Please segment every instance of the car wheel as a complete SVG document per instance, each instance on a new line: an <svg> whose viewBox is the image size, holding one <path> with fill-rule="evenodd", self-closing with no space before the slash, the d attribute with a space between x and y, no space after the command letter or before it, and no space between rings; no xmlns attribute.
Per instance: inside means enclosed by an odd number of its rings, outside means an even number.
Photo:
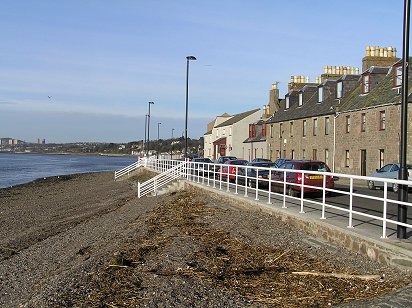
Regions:
<svg viewBox="0 0 412 308"><path fill-rule="evenodd" d="M289 186L287 192L288 195L294 197L298 196L297 195L297 192L294 190L293 190L291 186Z"/></svg>
<svg viewBox="0 0 412 308"><path fill-rule="evenodd" d="M393 191L393 192L397 193L399 190L399 185L396 183L394 183L392 187Z"/></svg>
<svg viewBox="0 0 412 308"><path fill-rule="evenodd" d="M255 186L252 180L248 180L248 186L251 188L255 188Z"/></svg>
<svg viewBox="0 0 412 308"><path fill-rule="evenodd" d="M368 184L368 188L371 190L375 190L376 188L376 186L375 186L373 181L368 181L367 184Z"/></svg>

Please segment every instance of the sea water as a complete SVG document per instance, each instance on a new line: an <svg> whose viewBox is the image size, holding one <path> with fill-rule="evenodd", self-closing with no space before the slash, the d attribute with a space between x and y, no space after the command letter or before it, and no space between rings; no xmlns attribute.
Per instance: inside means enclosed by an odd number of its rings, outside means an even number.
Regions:
<svg viewBox="0 0 412 308"><path fill-rule="evenodd" d="M34 154L0 153L0 188L4 188L20 184L27 183L39 178L61 175L80 173L107 171L112 171L120 169L136 162L137 158L133 157L115 156L102 156L80 155Z"/></svg>

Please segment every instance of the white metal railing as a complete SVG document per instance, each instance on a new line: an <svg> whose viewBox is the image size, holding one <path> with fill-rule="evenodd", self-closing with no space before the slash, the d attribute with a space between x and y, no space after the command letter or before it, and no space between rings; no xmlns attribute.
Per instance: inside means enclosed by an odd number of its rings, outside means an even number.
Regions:
<svg viewBox="0 0 412 308"><path fill-rule="evenodd" d="M181 170L181 176L191 181L236 194L244 193L245 198L252 194L255 199L266 198L269 205L274 199L285 209L293 202L299 202L299 213L305 214L305 210L316 208L320 211L320 219L327 219L327 212L333 211L347 216L347 228L353 228L355 219L367 219L379 221L382 225L381 238L387 238L387 232L388 224L412 228L410 219L405 223L397 221L394 214L388 214L398 211L394 207L400 204L412 208L412 203L398 201L394 193L388 195L388 190L395 184L412 186L412 181L405 181L394 179L379 178L315 171L280 169L249 166L194 162L187 162L186 168ZM358 181L365 183L370 180L377 182L383 182L383 196L378 196L359 191ZM160 171L167 169L171 162L166 160L157 160L150 163L150 168ZM328 184L331 178L340 182L347 182L346 190L342 190ZM334 199L326 195L335 195L346 196L345 204L333 203ZM310 176L318 177L322 183L315 186L307 184ZM365 210L362 204L363 200L371 200L374 205L374 209ZM306 194L309 190L317 192L322 196L317 199L311 198ZM301 181L297 182L288 180L291 174L300 174ZM261 177L265 172L268 177Z"/></svg>
<svg viewBox="0 0 412 308"><path fill-rule="evenodd" d="M159 188L171 182L176 179L184 177L186 173L186 162L182 161L170 160L162 160L152 159L146 161L146 167L153 170L161 172L161 173L147 181L142 183L138 182L138 199L150 193L156 194Z"/></svg>
<svg viewBox="0 0 412 308"><path fill-rule="evenodd" d="M115 171L114 176L114 178L115 180L127 174L131 174L129 173L137 169L143 165L141 160L138 160L130 165L119 170Z"/></svg>

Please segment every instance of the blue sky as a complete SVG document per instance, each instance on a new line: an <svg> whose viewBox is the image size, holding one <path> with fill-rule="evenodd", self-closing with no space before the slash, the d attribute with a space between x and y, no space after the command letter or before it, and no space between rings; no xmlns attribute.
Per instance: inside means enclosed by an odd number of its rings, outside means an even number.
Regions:
<svg viewBox="0 0 412 308"><path fill-rule="evenodd" d="M268 95L272 82L279 81L281 96L285 95L290 75L308 75L312 81L321 74L325 65L340 65L361 67L366 45L396 47L401 57L402 40L403 1L363 0L262 1L224 0L196 1L136 0L130 1L86 0L46 1L1 0L0 6L0 137L10 137L30 141L45 138L47 142L101 141L106 142L125 142L144 138L144 120L148 110L148 101L156 102L151 109L151 139L157 138L157 123L161 121L160 138L170 138L173 127L177 136L184 132L186 64L186 56L193 55L199 60L190 62L189 137L198 138L206 131L206 124L224 112L233 114L261 107L268 102Z"/></svg>

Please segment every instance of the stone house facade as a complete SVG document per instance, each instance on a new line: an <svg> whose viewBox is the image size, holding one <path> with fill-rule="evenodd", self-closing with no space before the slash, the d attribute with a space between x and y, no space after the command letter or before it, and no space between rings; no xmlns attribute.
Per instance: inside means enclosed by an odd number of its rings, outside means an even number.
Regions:
<svg viewBox="0 0 412 308"><path fill-rule="evenodd" d="M268 156L273 160L280 157L295 159L315 159L325 161L335 172L360 175L367 175L387 163L399 161L400 107L400 83L399 68L400 64L393 49L387 48L374 48L380 52L371 54L369 46L363 61L364 72L360 75L352 73L358 72L352 68L325 70L320 80L320 84L315 85L301 82L297 85L294 81L289 84L289 91L279 103L279 109L266 121L267 129ZM408 153L412 148L412 129L408 126ZM412 112L409 107L409 117ZM410 155L407 160L411 163ZM377 66L383 64L387 66Z"/></svg>

